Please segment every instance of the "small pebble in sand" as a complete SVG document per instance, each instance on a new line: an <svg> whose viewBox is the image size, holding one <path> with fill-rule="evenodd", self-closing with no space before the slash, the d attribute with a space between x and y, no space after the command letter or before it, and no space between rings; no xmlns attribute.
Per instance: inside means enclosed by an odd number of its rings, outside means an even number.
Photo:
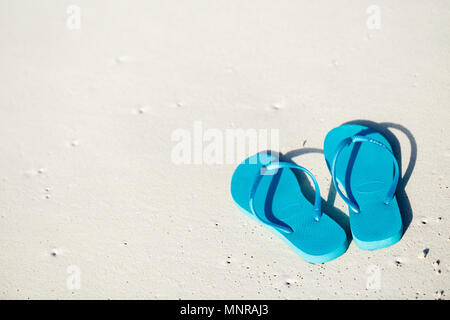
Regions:
<svg viewBox="0 0 450 320"><path fill-rule="evenodd" d="M280 110L281 108L282 107L278 104L274 104L271 106L273 110Z"/></svg>
<svg viewBox="0 0 450 320"><path fill-rule="evenodd" d="M133 109L133 113L138 115L142 115L146 113L147 112L148 106L144 105L140 105L142 106L137 106Z"/></svg>
<svg viewBox="0 0 450 320"><path fill-rule="evenodd" d="M427 256L429 252L429 248L427 248L423 250L418 256L418 258L423 259L425 259Z"/></svg>
<svg viewBox="0 0 450 320"><path fill-rule="evenodd" d="M119 56L115 58L114 61L117 64L122 64L127 62L131 59L127 56Z"/></svg>
<svg viewBox="0 0 450 320"><path fill-rule="evenodd" d="M439 259L434 262L433 261L433 266L436 270L438 268L440 264L440 260Z"/></svg>
<svg viewBox="0 0 450 320"><path fill-rule="evenodd" d="M421 216L417 218L417 222L415 222L419 225L426 225L430 222L429 221L428 217L424 216Z"/></svg>
<svg viewBox="0 0 450 320"><path fill-rule="evenodd" d="M440 291L436 291L435 294L435 298L439 300L441 300L444 296L445 295L444 290L438 290Z"/></svg>

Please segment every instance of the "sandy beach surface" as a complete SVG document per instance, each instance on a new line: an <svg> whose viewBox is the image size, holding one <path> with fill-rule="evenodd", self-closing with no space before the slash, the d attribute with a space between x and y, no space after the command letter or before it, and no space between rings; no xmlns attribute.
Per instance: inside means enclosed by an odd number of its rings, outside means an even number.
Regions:
<svg viewBox="0 0 450 320"><path fill-rule="evenodd" d="M437 299L447 299L450 293L450 124L450 3L446 1L287 1L194 0L190 1L14 1L0 0L0 299ZM229 150L212 159L203 153L213 137L225 138L233 130L252 130L259 133L276 132L279 151L314 173L320 183L325 213L346 217L349 209L333 190L322 152L324 137L328 131L344 122L369 120L398 139L403 178L398 195L408 228L400 242L386 249L364 252L352 242L344 256L322 265L309 264L300 258L277 236L239 211L230 197L230 179L242 156L232 159ZM182 161L173 155L183 136L190 151Z"/></svg>

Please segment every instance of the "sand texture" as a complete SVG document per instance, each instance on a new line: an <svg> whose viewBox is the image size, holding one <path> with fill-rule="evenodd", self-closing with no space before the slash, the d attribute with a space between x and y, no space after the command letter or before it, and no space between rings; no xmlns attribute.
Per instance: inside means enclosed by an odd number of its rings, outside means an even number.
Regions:
<svg viewBox="0 0 450 320"><path fill-rule="evenodd" d="M450 293L450 27L450 1L425 1L267 1L204 0L182 1L14 1L0 0L0 299L373 299L446 299ZM324 265L307 264L269 230L245 216L235 207L229 191L232 172L243 156L231 161L210 161L197 148L209 145L204 132L222 134L234 130L275 130L279 136L279 152L313 172L320 184L325 213L345 219L349 209L330 186L331 180L322 152L325 133L344 122L360 120L371 121L384 130L389 130L397 140L403 178L398 195L408 227L401 241L391 247L373 252L360 250L352 241L346 254ZM178 132L191 137L192 149L191 163L176 163L173 157ZM304 193L312 194L307 182Z"/></svg>

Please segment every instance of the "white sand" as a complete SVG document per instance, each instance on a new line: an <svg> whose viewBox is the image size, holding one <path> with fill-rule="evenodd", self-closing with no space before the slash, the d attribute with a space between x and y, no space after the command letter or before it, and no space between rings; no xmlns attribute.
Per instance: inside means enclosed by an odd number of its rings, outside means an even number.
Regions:
<svg viewBox="0 0 450 320"><path fill-rule="evenodd" d="M449 105L450 101L450 3L446 1L344 1L234 1L0 1L0 299L95 298L216 298L361 299L372 298L445 299L450 293ZM411 132L417 145L417 157L406 190L414 218L400 243L376 252L361 251L353 242L344 256L324 265L311 265L302 260L276 236L238 211L230 197L229 184L235 165L176 165L171 161L172 133L178 129L192 130L195 121L202 121L204 128L280 129L280 151L287 152L304 147L321 149L325 134L340 123L358 119L398 124ZM331 180L321 153L311 153L293 157L294 161L310 169L317 177L326 201ZM408 167L412 150L408 137L398 129L392 130L401 143L403 173ZM66 8L73 3L81 8L81 29L68 29ZM374 3L381 9L380 29L368 29L366 9ZM379 288L366 286L372 271L379 271ZM347 210L339 196L333 206L347 214ZM419 258L425 248L430 250L426 257Z"/></svg>

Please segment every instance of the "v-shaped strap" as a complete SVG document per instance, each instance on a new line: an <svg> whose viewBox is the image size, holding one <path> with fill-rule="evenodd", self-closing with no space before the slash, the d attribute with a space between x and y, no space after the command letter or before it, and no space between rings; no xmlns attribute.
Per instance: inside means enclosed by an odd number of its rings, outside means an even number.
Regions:
<svg viewBox="0 0 450 320"><path fill-rule="evenodd" d="M362 142L369 142L378 146L379 146L388 152L392 157L395 169L394 178L389 190L384 200L384 204L389 204L392 200L395 194L395 193L399 178L399 168L398 163L394 155L390 149L384 144L376 140L367 137L355 135L355 136L347 138L341 141L337 148L332 162L331 171L332 179L338 193L347 204L355 213L359 213L360 211L358 204L347 197L341 191L337 182L336 173L336 166L337 160L343 149L353 143ZM345 188L344 184L344 189L347 195L349 194Z"/></svg>
<svg viewBox="0 0 450 320"><path fill-rule="evenodd" d="M315 190L315 199L313 213L313 217L318 222L322 215L321 206L321 199L319 186L313 174L309 171L303 167L296 165L292 163L284 162L274 162L266 166L263 166L259 171L256 177L253 185L251 190L250 197L249 205L252 213L261 221L266 224L282 232L287 233L292 233L293 229L287 225L282 225L269 220L254 209L254 200L256 192L260 182L264 175L271 175L275 174L277 169L289 168L301 170L310 176L314 184Z"/></svg>

